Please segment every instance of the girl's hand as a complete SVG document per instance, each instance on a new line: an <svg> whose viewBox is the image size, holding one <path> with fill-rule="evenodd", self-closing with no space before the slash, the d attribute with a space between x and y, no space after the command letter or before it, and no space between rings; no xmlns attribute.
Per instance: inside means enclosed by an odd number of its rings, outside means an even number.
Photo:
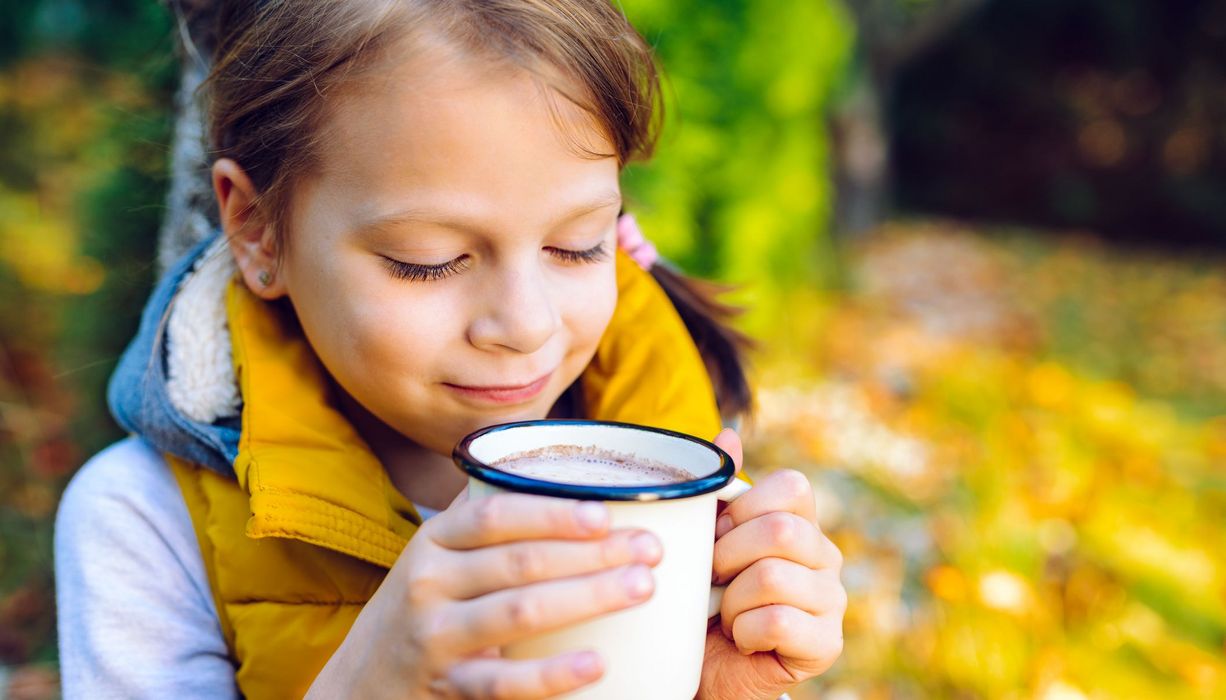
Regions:
<svg viewBox="0 0 1226 700"><path fill-rule="evenodd" d="M797 684L826 671L841 653L843 644L842 622L848 598L839 578L842 564L842 554L818 528L811 485L802 473L784 469L769 475L726 507L718 518L713 566L715 583L728 583L717 623L708 630L702 678L698 698L705 700L773 700ZM731 455L740 470L742 462L741 441L735 432L725 429L714 442Z"/></svg>
<svg viewBox="0 0 1226 700"><path fill-rule="evenodd" d="M414 536L312 686L307 698L469 698L532 699L553 697L591 683L604 673L595 652L579 651L539 660L507 660L499 657L498 646L647 601L655 587L649 568L661 559L661 544L648 531L608 531L610 517L604 504L519 494L502 494L471 501L462 493L450 507L427 521Z"/></svg>

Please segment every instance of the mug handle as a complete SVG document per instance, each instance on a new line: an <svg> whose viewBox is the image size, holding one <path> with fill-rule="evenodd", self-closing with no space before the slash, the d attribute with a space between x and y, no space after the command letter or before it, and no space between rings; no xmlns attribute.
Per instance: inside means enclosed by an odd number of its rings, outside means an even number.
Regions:
<svg viewBox="0 0 1226 700"><path fill-rule="evenodd" d="M739 478L734 477L728 484L715 493L717 500L731 502L751 489L751 485ZM728 585L712 585L709 596L708 621L719 613L724 593Z"/></svg>

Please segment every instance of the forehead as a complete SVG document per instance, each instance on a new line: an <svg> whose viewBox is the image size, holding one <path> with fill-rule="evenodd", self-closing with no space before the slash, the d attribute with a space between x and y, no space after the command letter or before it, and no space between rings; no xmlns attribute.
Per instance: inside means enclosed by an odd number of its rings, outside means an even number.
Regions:
<svg viewBox="0 0 1226 700"><path fill-rule="evenodd" d="M332 98L318 149L318 183L364 201L368 208L440 198L466 202L472 207L543 209L552 201L580 200L585 193L604 192L615 186L619 168L615 157L593 158L589 153L613 153L613 147L589 114L549 88L535 75L514 66L491 64L440 48L434 51L418 51L400 60L390 58Z"/></svg>

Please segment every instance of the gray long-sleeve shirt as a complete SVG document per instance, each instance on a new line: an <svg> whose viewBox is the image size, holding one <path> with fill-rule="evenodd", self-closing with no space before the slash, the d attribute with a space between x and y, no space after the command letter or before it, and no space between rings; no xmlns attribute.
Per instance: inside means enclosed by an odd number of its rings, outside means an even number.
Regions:
<svg viewBox="0 0 1226 700"><path fill-rule="evenodd" d="M64 698L214 700L240 697L188 511L171 471L161 455L135 437L114 444L91 459L72 480L63 497L57 515L54 542L59 645Z"/></svg>

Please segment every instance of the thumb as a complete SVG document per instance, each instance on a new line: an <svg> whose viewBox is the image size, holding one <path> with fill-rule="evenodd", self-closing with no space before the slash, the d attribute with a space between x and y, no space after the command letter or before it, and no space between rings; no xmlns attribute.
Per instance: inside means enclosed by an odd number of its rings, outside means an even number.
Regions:
<svg viewBox="0 0 1226 700"><path fill-rule="evenodd" d="M743 467L743 448L741 440L736 431L731 428L724 428L714 440L714 444L722 449L732 457L737 473L741 471Z"/></svg>

